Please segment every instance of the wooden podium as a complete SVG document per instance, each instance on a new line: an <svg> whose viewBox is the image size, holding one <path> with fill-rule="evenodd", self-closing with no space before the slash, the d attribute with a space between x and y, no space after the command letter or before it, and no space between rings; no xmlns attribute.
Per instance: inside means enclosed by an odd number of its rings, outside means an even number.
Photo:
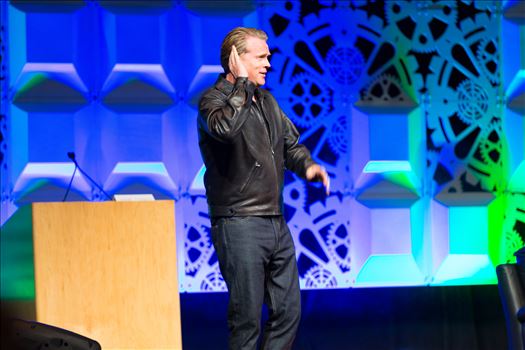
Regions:
<svg viewBox="0 0 525 350"><path fill-rule="evenodd" d="M151 201L147 202L89 202L33 203L33 225L36 317L38 321L73 331L98 341L104 350L111 349L182 349L175 232L174 201Z"/></svg>

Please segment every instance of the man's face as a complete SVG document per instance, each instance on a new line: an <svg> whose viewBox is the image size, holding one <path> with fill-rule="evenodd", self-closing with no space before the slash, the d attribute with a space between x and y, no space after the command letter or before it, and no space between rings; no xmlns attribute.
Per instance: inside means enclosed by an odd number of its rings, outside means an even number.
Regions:
<svg viewBox="0 0 525 350"><path fill-rule="evenodd" d="M266 74L270 66L269 60L270 52L267 44L265 40L255 37L249 36L246 40L246 52L240 55L241 60L245 66L248 73L248 79L258 86L264 85L265 83Z"/></svg>

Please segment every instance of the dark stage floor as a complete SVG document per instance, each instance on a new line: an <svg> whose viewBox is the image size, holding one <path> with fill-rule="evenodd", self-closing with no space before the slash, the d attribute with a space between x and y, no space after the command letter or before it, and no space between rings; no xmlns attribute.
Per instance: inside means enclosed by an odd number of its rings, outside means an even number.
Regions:
<svg viewBox="0 0 525 350"><path fill-rule="evenodd" d="M486 286L375 288L302 291L302 320L293 350L453 350L503 350L507 347L504 317L496 285ZM227 350L227 328L226 323L227 293L185 293L180 295L183 350ZM29 320L35 320L34 301L5 301L1 303L17 313L17 317Z"/></svg>
<svg viewBox="0 0 525 350"><path fill-rule="evenodd" d="M422 287L347 289L312 291L302 291L303 317L294 350L363 350L368 349L379 350L383 349L402 350L456 349L467 350L484 349L489 350L506 349L506 338L504 318L498 293L497 286L466 286L462 287ZM182 328L184 350L227 349L227 330L226 325L227 295L223 293L215 294L181 294Z"/></svg>

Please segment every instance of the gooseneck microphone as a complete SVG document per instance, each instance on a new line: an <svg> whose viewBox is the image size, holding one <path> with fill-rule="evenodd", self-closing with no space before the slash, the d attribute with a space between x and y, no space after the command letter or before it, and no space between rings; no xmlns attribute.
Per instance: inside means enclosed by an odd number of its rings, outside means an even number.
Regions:
<svg viewBox="0 0 525 350"><path fill-rule="evenodd" d="M65 195L63 199L63 201L65 201L70 190L75 174L77 170L83 175L103 193L109 200L113 200L113 198L95 181L81 168L76 160L75 153L73 152L67 152L67 154L68 158L72 160L75 166L72 176Z"/></svg>
<svg viewBox="0 0 525 350"><path fill-rule="evenodd" d="M77 164L75 161L75 165L73 173L70 180L66 191L62 201L65 202L70 191L76 172L78 168ZM68 156L69 158L69 154L73 152L68 152Z"/></svg>

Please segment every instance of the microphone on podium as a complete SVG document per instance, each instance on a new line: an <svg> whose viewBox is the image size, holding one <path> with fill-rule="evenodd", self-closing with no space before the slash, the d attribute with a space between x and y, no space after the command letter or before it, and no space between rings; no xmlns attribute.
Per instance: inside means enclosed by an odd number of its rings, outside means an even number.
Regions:
<svg viewBox="0 0 525 350"><path fill-rule="evenodd" d="M104 194L109 200L113 200L113 198L95 181L80 167L76 159L75 154L74 152L67 152L67 157L72 160L75 165L75 167L70 181L67 190L63 199L63 201L65 201L70 190L75 174L77 170L82 174Z"/></svg>

